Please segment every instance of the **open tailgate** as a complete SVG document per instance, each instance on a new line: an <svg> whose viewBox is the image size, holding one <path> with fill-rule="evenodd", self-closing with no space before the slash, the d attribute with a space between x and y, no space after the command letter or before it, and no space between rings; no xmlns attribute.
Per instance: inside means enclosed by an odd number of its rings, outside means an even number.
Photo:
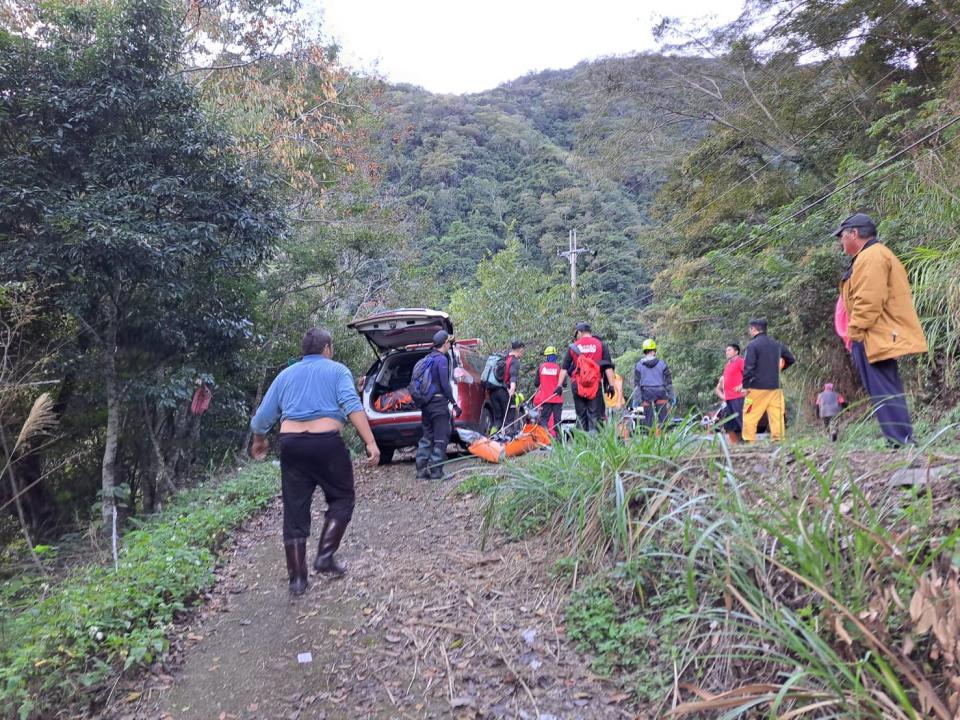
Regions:
<svg viewBox="0 0 960 720"><path fill-rule="evenodd" d="M380 356L395 349L418 345L430 344L435 333L441 329L453 335L453 325L448 315L444 312L423 308L405 308L380 313L348 323L348 327L364 335Z"/></svg>

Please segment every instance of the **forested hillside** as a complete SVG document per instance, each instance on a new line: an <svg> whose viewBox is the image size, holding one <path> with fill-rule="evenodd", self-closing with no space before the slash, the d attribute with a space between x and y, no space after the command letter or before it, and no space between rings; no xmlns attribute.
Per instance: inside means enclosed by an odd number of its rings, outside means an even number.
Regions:
<svg viewBox="0 0 960 720"><path fill-rule="evenodd" d="M768 316L773 333L793 346L803 360L790 378L792 400L805 402L811 386L833 379L852 390L857 386L846 354L832 332L832 315L838 278L846 262L829 231L855 209L877 216L882 237L908 264L932 349L909 373L923 400L942 408L955 404L958 305L955 295L957 258L955 148L957 3L845 2L793 5L772 0L749 0L739 20L721 28L685 27L667 20L658 29L665 53L584 63L571 70L537 73L474 96L435 96L413 87L389 87L381 100L380 150L386 191L399 200L417 253L413 275L443 280L414 286L409 301L443 306L455 289L482 284L463 271L516 237L522 250L520 265L561 285L569 280L567 260L557 257L571 227L596 254L581 256L581 293L575 313L590 315L627 361L643 335L655 336L674 368L684 406L709 404L726 341L743 340L749 316ZM477 322L469 311L460 321L501 343L515 333L540 338L539 329L510 321ZM532 292L520 273L510 272L520 299ZM496 316L501 308L472 304L475 313ZM484 283L496 285L487 267Z"/></svg>
<svg viewBox="0 0 960 720"><path fill-rule="evenodd" d="M510 238L518 238L526 270L565 285L569 283L569 264L556 252L568 249L570 229L578 232L578 243L591 251L579 258L579 289L588 301L584 310L598 319L607 334L628 344L637 338L636 310L649 300L649 283L659 267L659 254L637 242L650 221L648 209L674 161L693 147L705 124L698 119L648 131L642 147L634 147L626 160L616 152L634 123L641 120L652 126L658 109L639 100L607 98L597 77L637 65L656 81L665 83L673 72L692 72L707 61L650 56L532 74L484 93L465 96L436 95L409 86L389 87L377 104L381 116L380 151L385 192L396 197L412 229L416 277L439 277L409 300L421 304L445 306L455 291L469 285L475 264L503 249ZM516 288L518 303L533 289L522 284ZM534 329L515 327L517 333Z"/></svg>

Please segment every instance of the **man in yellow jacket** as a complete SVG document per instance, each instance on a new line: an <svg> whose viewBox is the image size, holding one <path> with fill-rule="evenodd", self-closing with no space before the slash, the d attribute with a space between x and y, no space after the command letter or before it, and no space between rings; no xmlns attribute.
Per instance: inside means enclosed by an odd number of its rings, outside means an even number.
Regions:
<svg viewBox="0 0 960 720"><path fill-rule="evenodd" d="M927 351L927 344L913 303L907 274L901 262L888 248L877 240L875 223L865 214L857 213L844 220L834 234L840 241L844 252L851 257L850 266L842 277L840 291L847 314L852 357L864 386L875 406L875 414L888 441L897 446L913 444L912 425L897 364L897 358Z"/></svg>

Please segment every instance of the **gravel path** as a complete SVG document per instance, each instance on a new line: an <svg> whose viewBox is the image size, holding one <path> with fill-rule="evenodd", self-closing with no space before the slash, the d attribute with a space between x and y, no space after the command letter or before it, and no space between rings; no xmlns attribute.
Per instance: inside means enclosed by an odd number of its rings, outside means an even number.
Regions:
<svg viewBox="0 0 960 720"><path fill-rule="evenodd" d="M554 585L549 574L554 558L544 541L492 542L481 552L479 500L452 494L453 483L416 482L410 461L357 472L358 507L338 558L350 568L345 579L329 581L313 577L306 595L292 601L287 594L280 534L280 513L276 504L242 532L203 608L179 628L168 661L137 684L123 684L109 716L119 718L233 719L276 718L605 718L638 717L622 705L628 696L591 674L584 659L565 643L562 622L563 589ZM314 509L317 528L324 503L318 493Z"/></svg>

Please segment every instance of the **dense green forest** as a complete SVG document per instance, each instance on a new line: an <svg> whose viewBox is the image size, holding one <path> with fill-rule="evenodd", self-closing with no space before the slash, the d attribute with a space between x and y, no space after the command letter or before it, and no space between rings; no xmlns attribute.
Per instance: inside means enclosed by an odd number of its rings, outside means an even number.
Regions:
<svg viewBox="0 0 960 720"><path fill-rule="evenodd" d="M651 56L600 63L584 63L570 70L550 71L530 75L483 93L465 96L435 95L410 86L388 86L376 103L382 119L379 152L385 192L399 203L398 213L412 229L416 276L440 279L427 290L408 294L410 303L445 306L455 292L473 284L465 269L504 249L508 241L515 238L522 250L521 266L539 281L511 278L518 302L535 302L536 283L544 278L559 286L569 285L569 264L557 251L569 249L569 232L576 229L579 246L589 248L578 260L578 290L587 300L576 308L596 320L606 336L627 347L636 343L642 328L636 312L650 300L649 285L659 267L661 253L638 242L650 222L649 209L673 164L693 147L706 126L699 118L655 129L657 108L634 98L607 97L597 79L608 72L643 72L656 84L666 83L674 72L700 72L710 61ZM621 158L613 157L638 121L649 125L644 144ZM486 339L504 343L511 335L536 333L536 328L514 323ZM491 329L488 324L465 318L469 326ZM571 303L553 310L568 316Z"/></svg>
<svg viewBox="0 0 960 720"><path fill-rule="evenodd" d="M932 350L907 369L921 407L940 413L956 405L959 296L956 149L958 103L956 3L846 0L802 4L749 0L737 22L714 28L660 24L661 53L594 61L526 76L484 93L441 96L349 72L317 28L302 23L295 3L266 0L187 3L181 9L143 0L112 0L99 3L5 3L0 55L0 244L5 358L0 409L7 471L0 493L7 539L22 525L38 536L124 513L151 512L174 490L232 458L244 446L246 419L274 373L296 354L296 337L311 323L327 324L336 334L338 356L359 372L369 360L368 349L343 326L356 314L399 304L450 308L462 334L478 334L493 348L516 336L558 345L575 317L591 319L627 369L643 336L655 336L672 367L683 407L708 405L726 341L743 337L746 318L763 314L800 359L788 388L794 402L805 402L813 384L834 379L853 395L857 384L829 322L843 261L829 230L853 209L877 215L883 238L907 261ZM571 300L565 251L571 229L590 251L579 257L578 296Z"/></svg>

